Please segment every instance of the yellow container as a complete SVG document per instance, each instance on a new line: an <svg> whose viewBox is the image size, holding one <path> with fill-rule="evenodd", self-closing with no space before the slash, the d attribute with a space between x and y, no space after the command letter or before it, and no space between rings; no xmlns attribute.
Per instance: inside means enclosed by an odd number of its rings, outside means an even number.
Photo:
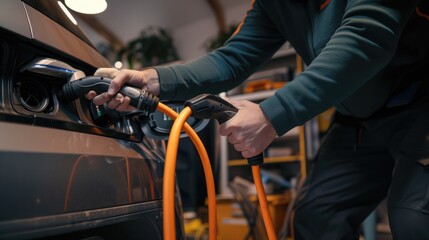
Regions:
<svg viewBox="0 0 429 240"><path fill-rule="evenodd" d="M244 239L247 235L249 231L248 223L237 200L231 197L217 197L217 217L218 239L221 240L235 240ZM285 217L287 206L290 201L290 194L286 193L285 194L267 195L267 200L275 228L277 232L281 229ZM250 196L250 200L259 208L256 196ZM258 217L263 218L259 211L259 213Z"/></svg>

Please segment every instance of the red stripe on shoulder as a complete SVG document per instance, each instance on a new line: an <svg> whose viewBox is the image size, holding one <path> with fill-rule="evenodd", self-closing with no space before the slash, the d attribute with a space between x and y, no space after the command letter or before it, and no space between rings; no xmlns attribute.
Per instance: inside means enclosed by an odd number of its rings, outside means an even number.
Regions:
<svg viewBox="0 0 429 240"><path fill-rule="evenodd" d="M428 15L424 13L417 7L416 10L417 15L426 19L427 20L429 20L429 15Z"/></svg>
<svg viewBox="0 0 429 240"><path fill-rule="evenodd" d="M326 8L327 6L331 1L332 0L326 0L321 4L319 9L322 10Z"/></svg>
<svg viewBox="0 0 429 240"><path fill-rule="evenodd" d="M242 25L243 25L246 18L249 14L252 9L253 9L255 2L255 0L252 0L251 3L251 8L248 10L246 15L239 24L237 28L232 35L233 36L234 36L240 32Z"/></svg>

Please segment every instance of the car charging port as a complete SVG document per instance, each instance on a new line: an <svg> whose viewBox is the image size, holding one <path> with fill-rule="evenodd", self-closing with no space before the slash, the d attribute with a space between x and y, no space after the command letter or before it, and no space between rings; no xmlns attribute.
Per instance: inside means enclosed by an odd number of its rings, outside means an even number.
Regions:
<svg viewBox="0 0 429 240"><path fill-rule="evenodd" d="M49 79L38 76L25 74L19 76L13 86L13 105L16 110L21 113L26 114L51 114L55 109L55 105L54 100L52 96L53 92L51 81Z"/></svg>
<svg viewBox="0 0 429 240"><path fill-rule="evenodd" d="M48 92L42 84L37 81L31 81L27 80L25 81L17 82L16 87L18 98L23 107L29 111L39 113L44 111L48 106L50 97Z"/></svg>

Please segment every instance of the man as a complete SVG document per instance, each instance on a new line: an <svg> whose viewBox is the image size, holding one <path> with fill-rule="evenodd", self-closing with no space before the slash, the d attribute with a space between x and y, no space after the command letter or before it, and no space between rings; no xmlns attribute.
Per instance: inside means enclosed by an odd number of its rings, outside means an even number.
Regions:
<svg viewBox="0 0 429 240"><path fill-rule="evenodd" d="M302 0L257 0L231 39L221 48L187 64L147 69L143 71L100 69L95 74L114 78L109 91L98 96L93 93L88 95L97 105L109 101L108 106L121 111L129 110L129 99L116 93L120 85L125 83L146 89L164 99L187 99L202 92L218 93L233 88L242 82L256 69L267 61L285 41L289 41L308 67L305 71L258 105L247 101L233 102L240 110L235 117L220 126L220 134L227 136L230 143L247 158L262 152L276 137L305 122L332 106L336 108L337 114L315 161L297 205L294 226L296 239L357 239L360 225L367 215L387 196L388 202L389 218L393 236L397 239L429 239L429 100L427 78L419 78L428 67L429 23L428 1L408 0Z"/></svg>

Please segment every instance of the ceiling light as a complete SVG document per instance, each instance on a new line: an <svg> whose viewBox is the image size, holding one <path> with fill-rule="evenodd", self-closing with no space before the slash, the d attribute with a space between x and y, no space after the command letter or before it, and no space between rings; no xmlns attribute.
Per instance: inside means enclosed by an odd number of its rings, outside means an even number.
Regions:
<svg viewBox="0 0 429 240"><path fill-rule="evenodd" d="M77 12L87 14L97 14L103 12L107 7L107 2L104 0L65 0L65 4L71 9Z"/></svg>

